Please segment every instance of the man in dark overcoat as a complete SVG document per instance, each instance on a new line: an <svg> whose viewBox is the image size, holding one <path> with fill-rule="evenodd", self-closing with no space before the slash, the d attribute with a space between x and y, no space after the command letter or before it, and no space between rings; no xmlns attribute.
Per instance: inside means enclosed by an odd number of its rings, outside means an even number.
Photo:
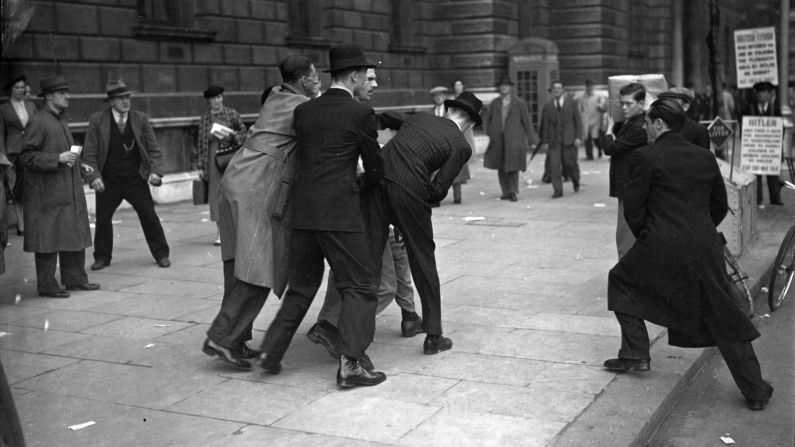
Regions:
<svg viewBox="0 0 795 447"><path fill-rule="evenodd" d="M271 89L258 117L243 146L232 158L221 181L219 200L219 221L224 277L224 294L220 310L208 330L203 352L216 356L235 367L246 369L252 367L247 360L260 354L245 343L252 338L252 325L271 290L280 298L286 288L288 256L288 217L285 213L285 205L295 166L297 137L295 133L293 113L296 107L314 97L320 86L317 72L311 60L305 56L291 55L281 61L279 68L284 83ZM260 362L270 373L277 373L280 368L278 363Z"/></svg>
<svg viewBox="0 0 795 447"><path fill-rule="evenodd" d="M38 295L56 298L69 298L68 290L99 290L99 284L89 283L85 268L85 248L91 246L91 237L81 171L81 166L90 172L90 167L81 164L76 150L71 151L74 141L68 128L65 112L69 105L69 84L61 75L46 77L40 81L41 94L46 103L33 117L26 132L19 158L25 170L23 184L23 198L25 229L23 249L27 252L35 252ZM60 262L60 279L66 290L60 287L55 277L55 269Z"/></svg>
<svg viewBox="0 0 795 447"><path fill-rule="evenodd" d="M484 167L497 170L502 194L500 200L517 201L519 171L525 172L527 165L527 154L528 148L533 147L538 143L538 137L533 127L529 112L525 102L512 93L513 83L508 75L502 77L498 84L500 96L492 101L484 117L484 128L490 139L489 144L484 155Z"/></svg>
<svg viewBox="0 0 795 447"><path fill-rule="evenodd" d="M686 115L686 119L684 124L679 132L686 141L697 146L710 150L710 140L708 131L706 127L700 124ZM683 87L673 87L659 94L657 99L665 99L667 98L676 100L682 107L687 112L695 99L695 95L693 91Z"/></svg>
<svg viewBox="0 0 795 447"><path fill-rule="evenodd" d="M618 206L616 233L616 243L619 260L634 244L635 239L624 217L624 198L626 194L626 181L629 175L629 160L632 152L638 148L647 145L648 137L644 127L644 114L643 110L646 94L645 87L637 82L623 86L619 91L619 95L624 121L616 124L610 116L606 132L599 143L605 154L611 157L609 173L609 196L617 198Z"/></svg>
<svg viewBox="0 0 795 447"><path fill-rule="evenodd" d="M580 115L575 101L567 96L560 81L553 81L550 90L552 97L542 108L541 119L538 132L539 144L546 146L549 163L550 179L554 190L552 198L559 198L563 196L562 181L564 171L571 180L575 193L579 191L580 183L580 173L577 161L577 149L581 143L579 136L582 135L582 124Z"/></svg>
<svg viewBox="0 0 795 447"><path fill-rule="evenodd" d="M333 85L323 95L297 106L294 113L297 142L297 160L294 184L288 202L291 232L289 242L288 278L289 288L283 296L282 305L266 334L263 344L267 360L276 363L280 361L312 302L322 280L326 259L335 275L335 285L342 293L342 309L338 324L341 339L339 368L337 374L337 383L341 388L376 385L387 379L383 373L364 369L361 361L374 336L377 299L370 272L370 257L360 203L361 188L380 182L383 176L383 163L377 138L377 122L373 108L355 100L356 91L362 93L368 89L367 69L376 65L367 60L361 46L343 43L328 50ZM357 180L357 162L361 155L365 174L362 181Z"/></svg>
<svg viewBox="0 0 795 447"><path fill-rule="evenodd" d="M753 85L754 94L754 100L746 104L742 110L742 115L739 119L742 123L742 117L747 116L781 116L780 105L774 94L775 88L772 83L766 81L757 83ZM766 179L769 197L771 205L783 205L780 194L781 186L779 183L779 175L766 175ZM763 175L756 175L757 185L757 205L763 204Z"/></svg>
<svg viewBox="0 0 795 447"><path fill-rule="evenodd" d="M111 264L114 234L112 220L113 214L124 199L131 204L138 216L151 254L159 267L166 268L170 266L169 254L170 250L159 218L156 213L149 185L161 186L163 173L161 152L148 116L142 112L131 109L131 94L135 92L128 88L122 80L108 82L106 92L110 107L91 115L85 138L83 160L94 169L90 183L96 194L96 223L94 243L94 262L91 266L91 270L100 270Z"/></svg>
<svg viewBox="0 0 795 447"><path fill-rule="evenodd" d="M645 117L646 129L653 143L632 153L625 206L626 220L637 239L634 245L610 272L608 282L608 309L614 311L621 328L622 339L618 357L605 362L605 368L620 371L648 371L650 367L650 343L644 320L668 328L670 344L685 347L717 346L738 386L751 409L762 410L772 394L772 387L762 379L760 367L750 342L760 336L754 325L733 299L731 281L726 272L722 239L716 228L726 215L728 208L724 181L714 156L701 148L686 142L679 133L686 117L683 108L673 99L654 101Z"/></svg>

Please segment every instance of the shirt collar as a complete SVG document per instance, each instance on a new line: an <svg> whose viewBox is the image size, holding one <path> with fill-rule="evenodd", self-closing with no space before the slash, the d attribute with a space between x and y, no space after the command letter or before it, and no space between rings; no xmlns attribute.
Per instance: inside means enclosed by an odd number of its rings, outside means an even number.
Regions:
<svg viewBox="0 0 795 447"><path fill-rule="evenodd" d="M351 90L346 86L342 84L333 84L329 87L330 89L334 88L346 91L347 92L348 92L352 99L354 96L353 91Z"/></svg>
<svg viewBox="0 0 795 447"><path fill-rule="evenodd" d="M121 118L121 113L116 111L115 109L111 108L111 111L115 122L119 122L120 116ZM125 122L127 118L129 114L130 113L125 113Z"/></svg>

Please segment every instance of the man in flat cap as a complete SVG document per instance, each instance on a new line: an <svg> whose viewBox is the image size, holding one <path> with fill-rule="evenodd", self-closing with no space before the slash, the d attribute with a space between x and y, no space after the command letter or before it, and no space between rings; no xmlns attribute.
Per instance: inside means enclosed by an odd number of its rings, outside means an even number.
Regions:
<svg viewBox="0 0 795 447"><path fill-rule="evenodd" d="M704 148L710 150L710 143L709 134L707 128L695 121L686 113L686 119L679 133L687 142ZM659 94L657 99L674 99L680 104L685 112L687 112L695 100L695 95L692 90L682 87L673 87Z"/></svg>
<svg viewBox="0 0 795 447"><path fill-rule="evenodd" d="M91 246L91 237L81 171L91 171L90 167L81 163L79 157L79 147L75 146L65 115L69 102L69 84L63 76L54 75L40 81L41 95L46 103L32 118L24 138L19 158L25 170L23 184L23 200L25 227L23 251L35 253L38 292L40 296L56 298L69 298L68 290L97 290L101 285L89 282L85 269L85 248ZM55 269L60 264L60 281L66 288L60 287L55 277Z"/></svg>
<svg viewBox="0 0 795 447"><path fill-rule="evenodd" d="M107 82L106 98L110 106L90 117L84 144L84 161L94 169L90 182L91 188L96 191L96 218L94 262L90 269L100 270L110 265L113 246L113 232L112 217L122 200L127 200L137 213L151 254L159 267L166 268L170 266L169 247L159 218L156 213L149 185L160 186L162 181L161 153L147 114L131 109L131 95L135 91L128 88L122 80Z"/></svg>
<svg viewBox="0 0 795 447"><path fill-rule="evenodd" d="M755 96L754 100L746 104L742 112L742 116L777 116L781 116L780 106L775 96L775 87L771 82L764 81L754 84L753 88ZM783 205L780 195L779 175L767 175L766 178L770 203L773 205ZM763 176L757 174L757 205L763 204ZM740 117L740 122L742 122L742 117Z"/></svg>
<svg viewBox="0 0 795 447"><path fill-rule="evenodd" d="M434 106L432 111L433 115L441 117L445 116L445 111L444 102L447 97L447 88L443 86L436 86L429 91L430 96L431 95Z"/></svg>
<svg viewBox="0 0 795 447"><path fill-rule="evenodd" d="M335 273L335 285L342 294L342 309L338 324L341 339L340 360L336 383L342 388L376 385L387 379L383 373L366 369L361 361L374 336L377 300L370 272L370 254L360 204L360 191L378 183L383 177L383 163L377 138L377 122L373 108L357 101L354 96L364 96L369 86L366 68L374 68L375 64L367 60L361 47L353 44L343 44L329 49L329 56L332 85L323 95L297 106L294 111L297 160L295 177L287 207L290 218L289 258L287 275L289 288L284 295L281 308L267 331L263 345L267 361L276 363L280 361L311 304L323 278L325 259ZM364 168L364 177L357 180L357 161L361 155Z"/></svg>

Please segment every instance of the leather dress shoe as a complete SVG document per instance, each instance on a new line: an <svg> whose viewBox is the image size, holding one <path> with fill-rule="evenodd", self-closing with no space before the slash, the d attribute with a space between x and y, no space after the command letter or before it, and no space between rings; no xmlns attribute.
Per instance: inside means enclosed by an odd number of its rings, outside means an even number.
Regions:
<svg viewBox="0 0 795 447"><path fill-rule="evenodd" d="M101 270L106 267L110 265L110 260L98 259L90 266L90 269L95 271L97 270Z"/></svg>
<svg viewBox="0 0 795 447"><path fill-rule="evenodd" d="M276 375L280 373L282 369L281 363L272 360L267 357L267 354L262 353L259 357L258 364L265 372L272 375Z"/></svg>
<svg viewBox="0 0 795 447"><path fill-rule="evenodd" d="M423 325L423 321L421 317L419 320L402 320L401 325L401 332L403 337L412 337L419 333L424 332Z"/></svg>
<svg viewBox="0 0 795 447"><path fill-rule="evenodd" d="M747 406L750 410L757 411L761 411L765 409L768 404L770 399L772 396L774 389L770 384L766 382L769 388L768 397L762 400L746 399Z"/></svg>
<svg viewBox="0 0 795 447"><path fill-rule="evenodd" d="M372 386L380 384L386 380L386 375L382 372L366 370L358 359L346 357L343 354L340 358L340 365L337 374L337 385L341 388L351 388L359 386Z"/></svg>
<svg viewBox="0 0 795 447"><path fill-rule="evenodd" d="M509 198L510 201L512 202L516 202L518 199L516 194L511 194Z"/></svg>
<svg viewBox="0 0 795 447"><path fill-rule="evenodd" d="M500 200L509 200L511 198L511 194L504 194L500 196Z"/></svg>
<svg viewBox="0 0 795 447"><path fill-rule="evenodd" d="M366 370L371 372L374 371L374 366L371 360L367 354L365 353L361 359L359 359L360 365Z"/></svg>
<svg viewBox="0 0 795 447"><path fill-rule="evenodd" d="M771 201L771 205L783 206L784 204L781 200L777 200L775 201Z"/></svg>
<svg viewBox="0 0 795 447"><path fill-rule="evenodd" d="M210 340L206 339L202 348L202 351L209 356L215 356L236 368L241 369L250 369L251 365L249 362L241 358L234 352L218 345L214 346L210 345Z"/></svg>
<svg viewBox="0 0 795 447"><path fill-rule="evenodd" d="M423 347L424 354L429 355L437 354L439 352L451 349L453 344L451 339L440 335L438 336L432 336L428 335L430 336L426 336Z"/></svg>
<svg viewBox="0 0 795 447"><path fill-rule="evenodd" d="M171 263L168 257L163 257L158 259L157 260L156 262L159 267L163 268L167 268L171 266Z"/></svg>
<svg viewBox="0 0 795 447"><path fill-rule="evenodd" d="M260 357L263 351L252 349L247 343L243 343L240 349L237 354L244 359L252 359Z"/></svg>
<svg viewBox="0 0 795 447"><path fill-rule="evenodd" d="M613 358L615 359L609 359L604 362L604 367L611 370L622 372L635 371L642 372L650 370L650 360L636 359Z"/></svg>
<svg viewBox="0 0 795 447"><path fill-rule="evenodd" d="M56 298L70 298L70 294L66 291L64 290L60 290L56 292L39 292L39 296L43 297Z"/></svg>
<svg viewBox="0 0 795 447"><path fill-rule="evenodd" d="M561 193L555 193L550 197L554 199L556 198L560 198L564 195Z"/></svg>
<svg viewBox="0 0 795 447"><path fill-rule="evenodd" d="M575 193L579 192L580 188L579 182L578 184L574 184L573 187Z"/></svg>
<svg viewBox="0 0 795 447"><path fill-rule="evenodd" d="M66 290L72 291L76 290L91 291L100 289L100 284L92 283L88 283L87 281L87 283L76 285L71 285L65 286Z"/></svg>
<svg viewBox="0 0 795 447"><path fill-rule="evenodd" d="M338 348L338 343L339 335L338 330L327 323L322 322L314 324L306 335L313 343L322 345L333 359L340 359L340 354Z"/></svg>
<svg viewBox="0 0 795 447"><path fill-rule="evenodd" d="M17 235L21 237L24 236L24 231L22 230L17 229L16 234L17 232Z"/></svg>

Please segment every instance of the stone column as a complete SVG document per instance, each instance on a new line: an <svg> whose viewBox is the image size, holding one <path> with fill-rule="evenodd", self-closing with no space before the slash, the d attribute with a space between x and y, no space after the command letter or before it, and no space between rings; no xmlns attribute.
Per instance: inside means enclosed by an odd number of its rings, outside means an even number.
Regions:
<svg viewBox="0 0 795 447"><path fill-rule="evenodd" d="M672 54L671 77L671 83L681 87L684 82L684 59L683 36L683 0L672 0Z"/></svg>

